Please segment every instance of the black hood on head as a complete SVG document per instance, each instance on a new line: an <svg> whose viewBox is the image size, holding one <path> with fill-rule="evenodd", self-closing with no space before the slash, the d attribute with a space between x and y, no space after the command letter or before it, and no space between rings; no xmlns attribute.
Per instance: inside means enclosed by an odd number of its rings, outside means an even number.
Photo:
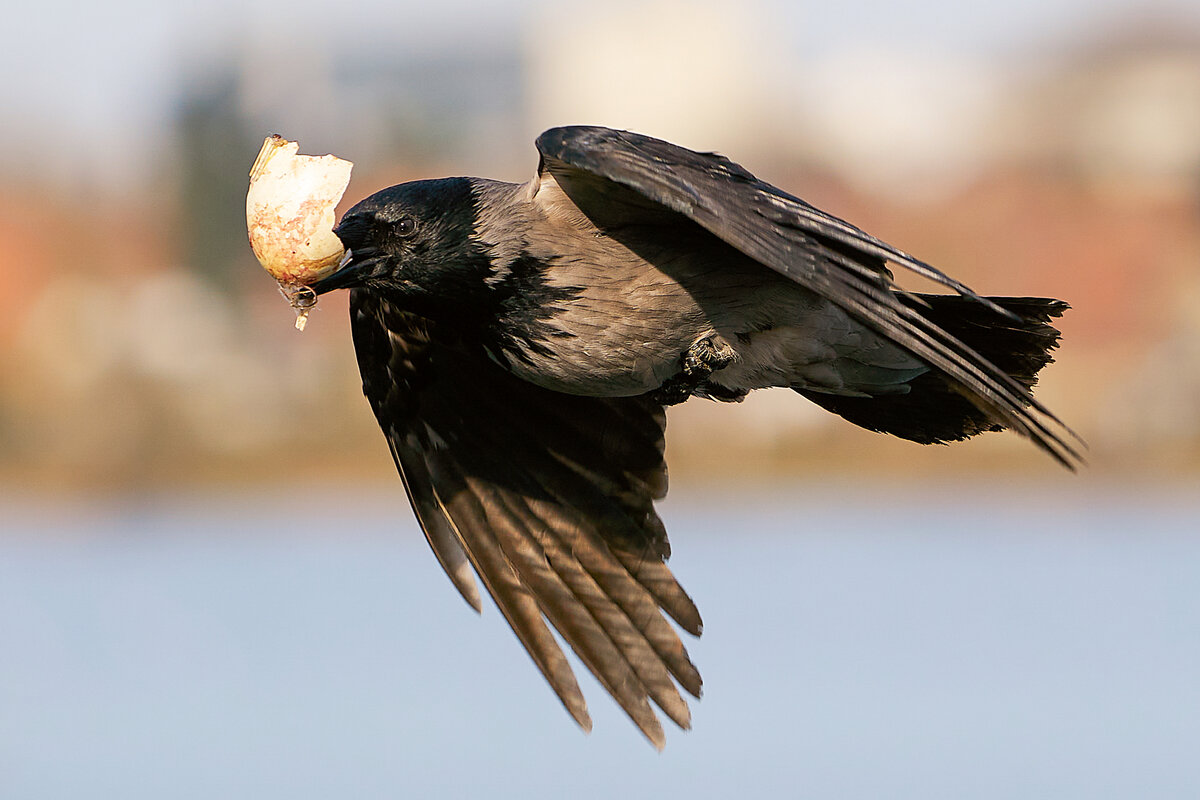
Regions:
<svg viewBox="0 0 1200 800"><path fill-rule="evenodd" d="M479 260L479 248L472 241L476 215L476 199L469 178L450 178L438 180L413 182L390 187L366 198L348 211L333 231L347 248L347 255L335 273L313 284L311 288L319 295L337 289L363 286L405 292L435 290L448 279L452 284L461 274L463 267Z"/></svg>

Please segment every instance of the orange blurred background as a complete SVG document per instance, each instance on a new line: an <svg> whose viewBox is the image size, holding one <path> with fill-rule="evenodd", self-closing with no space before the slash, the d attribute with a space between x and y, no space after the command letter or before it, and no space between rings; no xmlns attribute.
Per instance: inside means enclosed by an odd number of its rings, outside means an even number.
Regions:
<svg viewBox="0 0 1200 800"><path fill-rule="evenodd" d="M123 76L116 61L91 76L85 47L71 77L47 76L46 96L32 102L42 64L26 61L25 94L8 97L0 185L0 478L10 492L104 491L196 485L275 486L330 480L395 481L387 451L359 390L342 295L324 299L302 335L292 329L292 312L246 247L243 214L246 174L264 136L275 131L301 142L302 152L333 152L357 164L343 208L390 183L458 173L524 181L536 164L532 138L553 124L588 123L634 129L697 149L722 151L759 175L961 278L981 293L1054 296L1071 302L1057 363L1046 370L1038 394L1088 441L1092 476L1190 482L1200 473L1200 16L1167 5L1154 15L1118 4L1086 25L1011 26L1003 36L978 38L996 7L938 35L920 20L946 19L936 6L918 6L912 26L928 39L888 39L885 20L857 36L855 19L827 19L808 5L653 2L630 4L488 3L476 16L456 2L428 26L399 14L375 30L369 14L325 28L313 8L281 24L252 3L250 26L207 20L189 40L184 22L148 13L148 36L162 36L152 60L123 67L146 80L140 106L129 85L106 106L104 76ZM861 431L785 392L761 393L737 408L695 401L671 413L669 448L674 475L719 478L799 474L919 477L978 475L1057 480L1057 466L1015 436L993 436L948 448L924 448Z"/></svg>

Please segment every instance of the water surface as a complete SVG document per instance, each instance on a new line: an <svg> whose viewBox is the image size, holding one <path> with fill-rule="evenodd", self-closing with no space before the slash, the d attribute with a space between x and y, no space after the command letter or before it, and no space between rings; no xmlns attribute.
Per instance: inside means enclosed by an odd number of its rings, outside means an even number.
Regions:
<svg viewBox="0 0 1200 800"><path fill-rule="evenodd" d="M694 731L668 730L667 749L656 754L591 678L577 668L596 726L589 736L575 727L490 604L479 618L461 601L425 547L400 495L346 495L327 503L301 497L156 497L75 507L0 501L5 531L0 537L0 798L39 798L622 797L1005 798L1200 797L1200 500L1185 493L1129 493L1084 489L1060 495L986 491L842 490L810 485L785 494L674 497L663 509L676 551L671 564L704 613L705 635L688 645L705 678L705 697L694 705Z"/></svg>

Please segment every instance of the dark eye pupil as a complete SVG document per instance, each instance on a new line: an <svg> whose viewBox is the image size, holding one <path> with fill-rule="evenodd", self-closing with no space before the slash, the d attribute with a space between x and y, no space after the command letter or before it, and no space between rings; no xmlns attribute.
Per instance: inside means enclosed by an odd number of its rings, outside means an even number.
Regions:
<svg viewBox="0 0 1200 800"><path fill-rule="evenodd" d="M399 236L408 236L415 232L416 226L414 220L410 217L402 217L396 224L396 231Z"/></svg>

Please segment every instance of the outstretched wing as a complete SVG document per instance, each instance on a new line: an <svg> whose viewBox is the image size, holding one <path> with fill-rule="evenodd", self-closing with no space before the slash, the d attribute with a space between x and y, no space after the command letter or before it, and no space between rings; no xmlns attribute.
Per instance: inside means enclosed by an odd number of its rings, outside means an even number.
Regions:
<svg viewBox="0 0 1200 800"><path fill-rule="evenodd" d="M647 221L659 221L666 210L683 215L749 256L831 300L955 381L968 398L1003 424L1027 436L1069 469L1081 457L1063 435L1075 436L1022 385L953 336L924 318L911 302L903 303L885 261L922 276L993 309L1000 326L1013 315L935 268L756 178L741 166L715 153L701 154L639 134L596 127L551 128L537 139L542 174L549 172L586 215L613 216L612 206L623 207L614 217L619 225L642 213Z"/></svg>
<svg viewBox="0 0 1200 800"><path fill-rule="evenodd" d="M350 301L353 337L366 395L385 434L416 515L436 556L468 603L479 610L481 602L468 566L474 568L499 608L570 714L587 730L591 725L585 702L567 660L545 622L553 626L656 747L663 747L664 734L649 699L684 729L690 726L690 712L675 683L698 698L702 680L664 612L692 635L701 634L700 613L664 564L669 551L666 533L652 505L667 492L663 442L665 418L661 407L643 398L601 399L558 394L519 380L426 319L401 311L370 290L354 289Z"/></svg>

